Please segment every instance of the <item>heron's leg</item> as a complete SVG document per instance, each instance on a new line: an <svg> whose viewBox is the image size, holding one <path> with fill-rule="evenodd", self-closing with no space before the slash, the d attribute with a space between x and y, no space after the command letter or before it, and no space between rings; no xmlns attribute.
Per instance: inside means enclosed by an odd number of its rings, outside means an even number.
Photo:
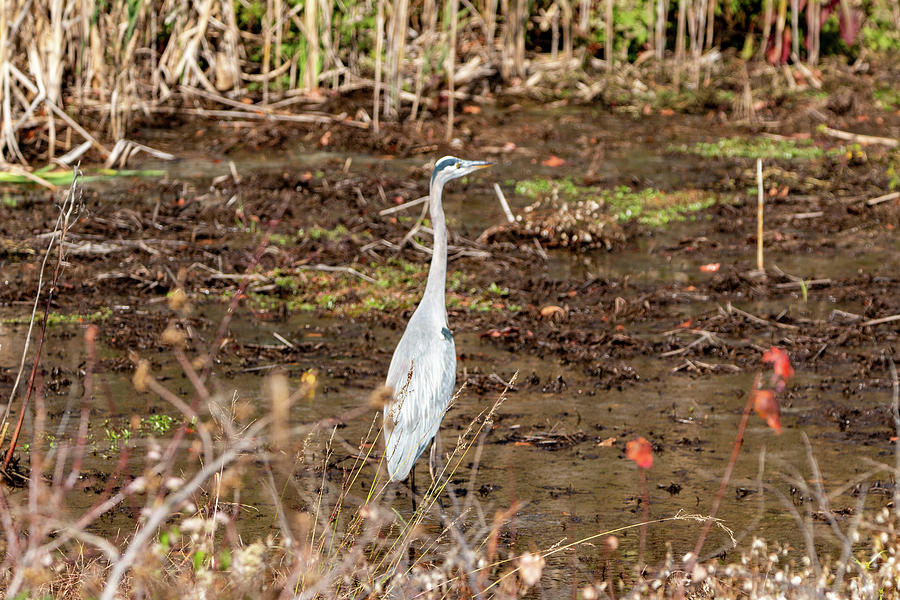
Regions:
<svg viewBox="0 0 900 600"><path fill-rule="evenodd" d="M409 478L413 514L415 514L417 510L416 500L415 498L416 494L415 477L415 465L414 463L410 471Z"/></svg>
<svg viewBox="0 0 900 600"><path fill-rule="evenodd" d="M436 433L432 441L429 458L429 469L432 480L432 486L442 514L443 516L444 507L442 501L436 474L439 473L441 465L439 463L441 451L437 448L440 446L439 437L439 433Z"/></svg>
<svg viewBox="0 0 900 600"><path fill-rule="evenodd" d="M432 440L430 451L429 460L429 470L431 477L433 487L436 479L435 470L435 457L437 441L437 433Z"/></svg>
<svg viewBox="0 0 900 600"><path fill-rule="evenodd" d="M417 510L416 499L415 474L415 462L413 464L409 474L408 479L410 485L412 508L412 515L410 518L410 522L414 521ZM415 564L415 553L411 541L408 550L408 558L411 565Z"/></svg>

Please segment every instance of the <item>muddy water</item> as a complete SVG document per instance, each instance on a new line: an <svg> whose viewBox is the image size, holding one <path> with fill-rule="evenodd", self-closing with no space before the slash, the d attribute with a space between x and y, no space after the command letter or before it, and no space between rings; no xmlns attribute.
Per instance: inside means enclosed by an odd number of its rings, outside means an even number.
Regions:
<svg viewBox="0 0 900 600"><path fill-rule="evenodd" d="M488 513L524 501L517 524L516 547L548 547L640 521L640 479L633 463L623 457L623 442L638 435L648 436L657 446L656 461L648 476L651 517L706 513L727 461L753 373L699 377L671 374L672 362L651 357L630 363L638 382L619 389L597 389L591 378L571 366L496 349L472 333L455 336L461 357L459 379L496 373L505 380L519 370L519 383L499 410L493 430L486 437L477 471L464 467L450 486L457 495L473 490L478 502ZM784 433L777 437L756 417L751 418L732 488L727 492L720 516L736 535L747 533L800 546L799 528L774 493L757 494L759 463L764 460L761 481L775 488L802 508L803 502L792 491L791 477L813 478L802 437L808 436L825 484L830 489L849 483L871 468L871 461L891 461L882 428L856 428L856 434L872 433L875 439L854 446L852 460L848 460L846 439L835 424L809 423L797 418L830 401L840 402L840 390L819 389L825 374L800 372L791 399L783 409ZM313 403L296 406L291 417L302 423L356 408L381 381L378 371L386 363L399 332L358 324L299 318L276 324L243 318L233 331L250 343L271 344L277 331L293 341L316 340L327 347L329 352L298 364L264 363L236 370L218 383L224 395L233 392L265 407L261 391L266 367L279 365L297 379L301 371L315 366L321 373L321 389ZM133 394L127 373L102 375L93 410L92 453L85 464L89 478L111 470L118 457L106 431L127 427L132 415L148 415L147 399ZM699 528L695 521L676 521L652 526L648 532L649 557L660 559L668 541L677 553L690 550ZM443 423L443 441L450 445L476 415L496 399L498 392L478 393L465 390ZM252 508L242 521L246 536L263 535L275 527L275 503L265 489L248 487L240 501ZM53 428L52 435L60 440L76 433L79 384L47 398L51 421L69 414L68 431ZM61 328L52 335L50 347L60 349L47 358L74 379L80 360L79 335L60 340L59 334L78 333ZM24 328L6 326L2 332L2 364L13 364ZM97 524L103 533L127 532L134 514L126 509ZM339 433L349 444L364 437L370 418L348 423ZM372 352L365 356L350 356L347 338L372 335ZM620 533L623 556L635 558L638 530ZM92 493L72 497L71 511L84 510L94 502L101 485ZM133 475L139 472L149 439L135 439ZM585 545L575 552L592 569L600 557L595 546ZM863 409L886 405L890 400L888 393L867 392ZM833 544L828 526L813 522L813 527L824 550ZM725 533L714 530L708 550L729 544ZM834 500L834 506L855 506L855 499L843 494ZM150 412L172 414L171 409L151 400ZM402 513L408 511L408 497L403 492L395 504ZM572 555L555 562L565 574ZM176 379L167 383L176 390L187 386ZM545 444L569 446L552 450L541 447ZM566 384L552 386L560 377Z"/></svg>
<svg viewBox="0 0 900 600"><path fill-rule="evenodd" d="M508 319L499 313L475 323L451 323L460 357L458 381L468 385L444 421L443 437L447 446L499 395L499 386L480 391L485 382L507 380L518 370L518 382L497 414L476 469L467 465L450 486L455 494L473 496L487 514L523 501L512 543L517 548L542 548L636 523L641 519L641 485L635 464L624 458L624 442L640 435L654 441L657 459L648 476L651 518L707 513L726 465L754 370L708 374L691 373L678 356L599 357L593 366L626 369L629 376L611 387L601 386L585 364L566 362L555 355L512 351L479 335L487 324L502 328ZM802 547L800 530L774 489L803 513L817 509L794 492L792 478L813 479L804 437L808 437L825 485L830 491L855 482L877 461L890 461L890 430L867 414L881 410L891 401L886 387L849 390L833 381L854 379L854 363L839 358L824 368L800 364L783 408L784 434L776 435L752 415L732 486L728 489L719 516L737 536L747 533ZM274 333L312 350L293 359L232 357L221 368L215 384L226 398L235 393L264 407L263 380L270 368L284 368L296 382L301 372L314 367L320 371L320 388L314 401L294 406L292 418L301 423L332 416L365 403L371 390L380 385L401 330L358 320L301 314L278 321L261 320L242 310L230 331L239 344L279 345ZM540 165L537 159L551 151L568 159L567 173L577 175L596 161L597 177L614 182L627 177L656 188L700 187L724 176L695 158L664 156L658 148L698 138L700 120L646 125L632 136L633 121L608 115L575 113L558 116L553 140L528 146L529 128L516 118L495 128L496 137L514 139L521 151L504 159L489 177L500 182L537 174L557 176L567 174ZM543 268L546 280L581 282L597 277L679 289L710 281L697 267L703 263L746 264L754 260L739 234L731 235L732 249L684 254L665 250L708 233L711 223L703 219L639 236L617 251L576 254L554 250ZM92 422L93 452L85 466L99 482L72 502L73 513L91 504L104 486L101 474L110 472L119 455L112 439L136 415L173 414L164 403L134 394L128 370L105 369L99 379ZM766 255L769 262L806 279L896 276L897 242L882 235L845 254L832 248L803 253L774 250ZM386 161L368 155L288 149L276 156L240 152L229 156L240 174L291 169L369 171L416 177L423 158ZM44 365L61 369L58 388L46 399L51 423L69 414L67 425L51 432L58 440L75 431L82 351L78 325L53 327ZM830 292L811 289L809 297L741 298L740 308L755 314L787 313L796 318L827 319L835 310L861 314L864 298L833 297ZM501 220L503 215L492 195L469 196L449 189L445 206L451 224L469 234ZM626 324L630 336L655 341L681 321L718 309L720 303L700 297L668 304L664 316ZM195 154L173 166L149 161L140 168L167 168L172 180L185 181L202 191L210 178L229 173L226 159ZM660 559L669 541L678 555L692 549L700 525L692 521L671 521L648 528L648 556ZM243 521L246 538L275 529L275 501L259 486L246 490L240 501L253 509ZM599 162L577 154L554 140L577 137L580 125L589 116L608 143ZM0 325L0 365L8 372L18 363L25 326ZM586 572L599 566L600 551L589 543L550 562L555 574L570 574L573 553L582 561ZM135 513L125 509L98 524L104 535L130 531ZM171 389L189 390L163 349L154 358ZM351 446L365 435L369 417L348 423L339 433ZM813 519L809 523L822 550L835 547L829 526ZM637 551L637 529L620 533L622 555L633 560ZM222 317L221 304L199 304L199 316L214 324ZM131 474L139 471L149 438L137 438ZM779 337L761 332L741 341L766 347ZM116 203L128 183L109 182L104 193ZM727 535L714 529L707 551L727 544ZM856 499L846 493L831 500L834 507L855 506ZM22 317L25 307L4 307L2 317ZM408 497L402 492L394 504L401 513L408 511ZM102 348L105 359L122 358L120 351ZM515 211L528 201L510 197ZM885 497L871 496L870 505L885 503ZM850 403L857 413L835 410ZM758 494L761 482L771 490Z"/></svg>

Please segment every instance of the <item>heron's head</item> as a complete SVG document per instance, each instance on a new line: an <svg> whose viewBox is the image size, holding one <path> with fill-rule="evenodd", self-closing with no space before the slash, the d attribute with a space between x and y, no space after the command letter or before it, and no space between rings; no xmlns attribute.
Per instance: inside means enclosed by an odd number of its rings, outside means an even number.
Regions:
<svg viewBox="0 0 900 600"><path fill-rule="evenodd" d="M436 161L432 176L432 183L438 181L442 184L454 179L464 176L474 171L484 168L492 166L492 162L464 160L453 156L446 156Z"/></svg>

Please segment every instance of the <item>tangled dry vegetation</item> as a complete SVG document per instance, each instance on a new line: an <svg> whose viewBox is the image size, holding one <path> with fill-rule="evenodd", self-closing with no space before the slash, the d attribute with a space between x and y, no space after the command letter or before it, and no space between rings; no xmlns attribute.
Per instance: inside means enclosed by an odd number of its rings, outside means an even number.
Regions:
<svg viewBox="0 0 900 600"><path fill-rule="evenodd" d="M893 1L782 4L739 2L719 6L715 0L687 0L676 5L665 0L631 0L619 4L566 0L539 2L412 2L408 0L318 1L250 0L185 3L168 0L137 1L9 0L0 7L1 160L6 170L46 185L46 180L21 167L36 159L69 166L90 150L109 165L123 164L137 151L167 158L166 154L125 139L133 122L205 117L349 126L378 132L380 122L446 115L446 141L452 140L456 102L472 98L488 103L496 101L493 92L539 100L571 97L580 101L638 105L658 87L654 80L674 84L674 88L657 90L662 105L688 91L697 105L734 103L734 117L753 121L759 98L764 106L773 96L767 91L754 99L753 85L778 80L782 89L821 88L820 40L835 54L900 49L900 12ZM361 91L366 100L351 114L329 112L329 98L345 98ZM825 20L841 30L822 32ZM756 57L763 69L743 64ZM803 35L808 47L797 45Z"/></svg>

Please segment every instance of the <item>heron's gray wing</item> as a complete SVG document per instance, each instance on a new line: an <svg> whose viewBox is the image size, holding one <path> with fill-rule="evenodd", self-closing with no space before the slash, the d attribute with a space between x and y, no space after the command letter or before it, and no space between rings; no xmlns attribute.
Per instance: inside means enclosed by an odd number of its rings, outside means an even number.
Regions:
<svg viewBox="0 0 900 600"><path fill-rule="evenodd" d="M407 330L397 347L391 362L386 383L394 392L394 401L385 408L385 420L386 460L391 481L405 480L414 463L437 432L454 389L456 376L456 358L454 341L449 332L437 331L424 335Z"/></svg>

